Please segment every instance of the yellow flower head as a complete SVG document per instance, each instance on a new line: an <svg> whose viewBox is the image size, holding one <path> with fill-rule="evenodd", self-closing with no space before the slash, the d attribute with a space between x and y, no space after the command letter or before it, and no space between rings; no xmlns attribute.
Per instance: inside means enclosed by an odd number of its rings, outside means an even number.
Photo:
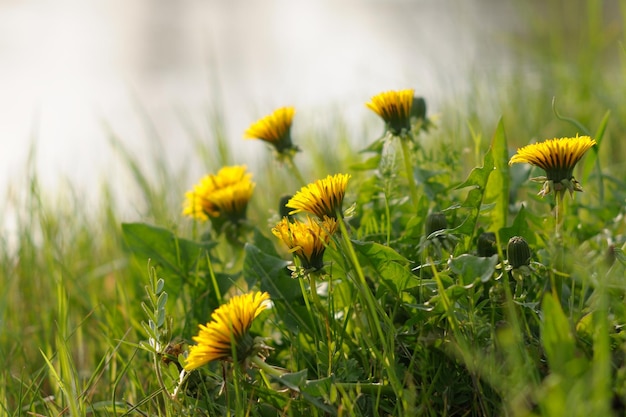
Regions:
<svg viewBox="0 0 626 417"><path fill-rule="evenodd" d="M334 176L330 176L303 187L290 200L285 206L294 209L290 214L298 213L303 211L312 213L322 219L326 216L336 219L342 212L342 205L347 183L350 177L350 174L335 174Z"/></svg>
<svg viewBox="0 0 626 417"><path fill-rule="evenodd" d="M385 121L388 131L394 135L399 135L404 131L409 131L411 127L411 111L413 103L414 89L407 89L405 90L384 92L372 97L370 102L366 103L366 106L376 113Z"/></svg>
<svg viewBox="0 0 626 417"><path fill-rule="evenodd" d="M253 175L246 172L246 166L228 166L220 169L217 174L211 174L204 177L193 189L185 194L186 199L184 203L183 214L202 221L220 217L236 222L245 218L247 206L255 186L251 179Z"/></svg>
<svg viewBox="0 0 626 417"><path fill-rule="evenodd" d="M244 138L251 139L259 139L269 143L274 147L279 154L287 154L297 152L298 149L292 143L290 131L295 111L294 107L282 107L254 123L244 132Z"/></svg>
<svg viewBox="0 0 626 417"><path fill-rule="evenodd" d="M231 298L227 303L214 310L211 316L211 321L205 325L199 325L199 334L192 339L198 344L190 347L188 356L185 365L185 370L190 371L215 360L232 360L233 352L236 352L237 361L242 361L252 355L256 354L254 347L254 342L248 332L254 319L268 306L269 294L265 292L254 292Z"/></svg>
<svg viewBox="0 0 626 417"><path fill-rule="evenodd" d="M544 186L542 190L539 194L543 196L551 191L552 187L556 191L557 195L561 195L566 188L571 194L575 191L582 191L580 185L573 176L573 170L578 161L582 158L586 151L596 144L596 141L587 136L577 136L574 138L559 138L549 139L542 142L528 145L518 149L516 154L509 160L509 165L516 163L527 163L542 168L546 173L546 177L537 179L544 182Z"/></svg>
<svg viewBox="0 0 626 417"><path fill-rule="evenodd" d="M291 222L285 217L272 229L272 233L284 242L289 249L300 259L304 268L308 270L310 269L317 270L321 269L323 265L323 253L337 227L337 223L335 219L326 217L321 222L308 216L305 222L297 221Z"/></svg>

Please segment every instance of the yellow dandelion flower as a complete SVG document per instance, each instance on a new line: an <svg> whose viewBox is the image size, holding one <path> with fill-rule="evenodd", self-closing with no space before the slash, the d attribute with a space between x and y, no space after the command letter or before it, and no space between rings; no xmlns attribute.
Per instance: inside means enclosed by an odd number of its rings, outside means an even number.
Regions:
<svg viewBox="0 0 626 417"><path fill-rule="evenodd" d="M574 138L559 138L549 139L539 143L528 145L518 149L516 154L509 160L509 165L516 163L527 163L542 168L546 173L546 177L541 177L534 179L545 183L539 194L543 196L549 193L553 188L560 197L567 188L571 195L574 191L583 191L580 185L573 176L573 171L575 166L584 155L586 151L596 144L596 141L587 136L577 136Z"/></svg>
<svg viewBox="0 0 626 417"><path fill-rule="evenodd" d="M337 227L337 222L334 218L325 217L322 222L313 219L308 214L305 222L299 221L291 222L285 217L272 229L272 233L284 242L287 247L300 259L304 268L308 270L310 269L317 270L321 269L323 265L323 256L325 249L329 242Z"/></svg>
<svg viewBox="0 0 626 417"><path fill-rule="evenodd" d="M385 122L389 132L394 135L400 135L403 131L408 132L411 127L411 113L414 96L414 89L404 89L406 90L384 92L372 97L370 102L366 103L366 106L380 116Z"/></svg>
<svg viewBox="0 0 626 417"><path fill-rule="evenodd" d="M245 218L247 206L256 184L251 180L252 174L246 172L246 166L228 166L220 169L217 174L211 174L204 177L194 188L186 193L183 211L184 215L203 221L213 218L222 217L231 221L237 222Z"/></svg>
<svg viewBox="0 0 626 417"><path fill-rule="evenodd" d="M312 213L322 219L326 216L336 219L342 213L342 205L348 180L350 179L350 174L336 174L332 176L329 175L325 178L303 187L290 199L286 206L293 209L289 214L293 214L304 211Z"/></svg>
<svg viewBox="0 0 626 417"><path fill-rule="evenodd" d="M185 370L190 371L215 360L231 360L234 351L238 361L243 361L247 358L256 354L254 347L254 341L248 332L254 319L264 310L268 307L269 293L254 292L231 298L227 303L214 310L211 316L211 321L205 325L199 325L199 334L192 339L198 344L190 347L188 356L185 365Z"/></svg>
<svg viewBox="0 0 626 417"><path fill-rule="evenodd" d="M249 139L260 139L272 145L279 154L291 154L299 150L292 143L290 132L295 111L294 107L281 107L270 114L253 123L244 133L244 138Z"/></svg>

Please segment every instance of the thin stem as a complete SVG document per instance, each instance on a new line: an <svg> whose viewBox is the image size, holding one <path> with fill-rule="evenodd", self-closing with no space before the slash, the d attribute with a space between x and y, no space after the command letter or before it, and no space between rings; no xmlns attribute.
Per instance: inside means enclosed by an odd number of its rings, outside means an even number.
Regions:
<svg viewBox="0 0 626 417"><path fill-rule="evenodd" d="M379 383L363 383L359 382L353 383L349 383L335 382L334 385L341 390L345 391L350 390L356 390L362 393L373 395L375 394L392 395L395 393L392 386ZM250 362L256 366L263 372L268 375L279 378L289 372L288 370L272 366L268 364L261 358L257 356L250 358Z"/></svg>
<svg viewBox="0 0 626 417"><path fill-rule="evenodd" d="M561 224L563 220L563 215L564 203L563 201L564 191L556 191L555 200L555 236L557 268L557 274L553 273L553 293L560 303L561 299L563 287L563 278L560 273L563 269L562 261L563 262L564 251L563 240L561 234Z"/></svg>
<svg viewBox="0 0 626 417"><path fill-rule="evenodd" d="M372 336L377 335L382 346L381 359L386 362L388 366L388 378L395 391L398 396L402 396L402 384L394 370L393 350L382 329L380 319L389 321L389 319L376 303L372 294L367 284L364 273L359 261L355 250L349 237L345 223L341 217L339 217L339 225L341 232L342 242L348 258L352 264L356 277L357 289L362 299L365 303L365 309L370 327L370 333ZM380 318L377 314L380 314Z"/></svg>
<svg viewBox="0 0 626 417"><path fill-rule="evenodd" d="M409 137L401 137L400 140L402 146L402 150L405 168L405 172L407 177L410 193L414 207L417 208L419 200L417 189L413 172L413 168L411 162L411 158L410 151L408 143Z"/></svg>
<svg viewBox="0 0 626 417"><path fill-rule="evenodd" d="M556 191L555 200L555 236L558 242L559 239L560 241L560 224L562 220L562 216L561 212L562 208L562 204L563 195L561 191Z"/></svg>
<svg viewBox="0 0 626 417"><path fill-rule="evenodd" d="M207 263L209 272L209 274L215 295L219 306L220 305L221 305L223 301L222 302L222 297L216 277L214 271L211 259L208 252L206 254Z"/></svg>
<svg viewBox="0 0 626 417"><path fill-rule="evenodd" d="M313 301L320 313L323 317L325 326L327 343L326 344L328 351L328 368L327 372L330 374L332 370L332 353L330 329L330 317L327 310L324 307L317 293L317 287L316 282L317 272L312 272L308 274L310 282L310 290Z"/></svg>
<svg viewBox="0 0 626 417"><path fill-rule="evenodd" d="M301 186L305 186L307 183L304 179L299 169L295 163L294 160L294 156L292 155L287 155L284 159L290 170Z"/></svg>
<svg viewBox="0 0 626 417"><path fill-rule="evenodd" d="M305 304L308 313L311 318L314 327L315 327L314 335L316 346L318 342L317 337L319 332L317 328L317 322L314 318L313 310L312 310L306 291L304 284L304 280L302 278L298 278L301 289L302 294Z"/></svg>
<svg viewBox="0 0 626 417"><path fill-rule="evenodd" d="M250 363L255 365L266 374L276 377L280 377L290 371L272 366L266 363L263 359L256 355L250 358Z"/></svg>

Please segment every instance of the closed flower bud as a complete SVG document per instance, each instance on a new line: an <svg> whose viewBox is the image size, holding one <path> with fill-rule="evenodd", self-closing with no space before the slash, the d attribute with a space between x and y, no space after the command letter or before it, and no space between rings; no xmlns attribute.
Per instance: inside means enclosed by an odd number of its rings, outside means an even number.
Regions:
<svg viewBox="0 0 626 417"><path fill-rule="evenodd" d="M426 103L424 99L425 98L414 96L413 99L410 115L415 118L419 120L426 120Z"/></svg>
<svg viewBox="0 0 626 417"><path fill-rule="evenodd" d="M448 225L447 220L444 214L440 212L435 212L428 215L426 219L425 226L425 233L426 237L430 236L433 233L442 230L447 229Z"/></svg>
<svg viewBox="0 0 626 417"><path fill-rule="evenodd" d="M477 245L478 256L483 257L490 257L497 253L497 243L495 233L491 232L485 232L480 234L478 238Z"/></svg>
<svg viewBox="0 0 626 417"><path fill-rule="evenodd" d="M280 198L279 203L279 214L281 218L286 217L291 221L293 217L289 214L292 209L288 207L286 207L286 205L292 197L292 195L285 195Z"/></svg>
<svg viewBox="0 0 626 417"><path fill-rule="evenodd" d="M524 238L517 236L513 236L509 241L507 247L507 253L509 265L514 269L524 266L529 266L531 254L530 249L528 244Z"/></svg>

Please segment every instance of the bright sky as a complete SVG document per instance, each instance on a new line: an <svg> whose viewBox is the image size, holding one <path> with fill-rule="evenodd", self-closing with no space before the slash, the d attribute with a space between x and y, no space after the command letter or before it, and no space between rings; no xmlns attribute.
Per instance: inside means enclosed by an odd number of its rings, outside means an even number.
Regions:
<svg viewBox="0 0 626 417"><path fill-rule="evenodd" d="M485 65L485 50L492 61L503 47L492 34L503 28L501 2L452 0L352 0L336 1L270 0L262 2L239 0L182 0L174 2L146 0L27 0L0 2L0 192L4 192L7 183L19 182L31 139L36 140L38 169L43 179L53 187L58 176L67 176L88 187L104 177L114 182L122 167L110 149L102 124L105 120L137 154L149 153L154 140L143 131L140 106L153 119L172 164L188 163L189 141L178 117L182 110L202 129L209 104L218 100L223 111L231 139L236 145L248 124L282 105L296 105L298 117L313 118L315 113L338 104L347 118L361 122L371 117L364 105L371 95L390 89L414 88L433 105L444 94L462 87L455 84L469 68ZM247 145L239 162L258 149Z"/></svg>

